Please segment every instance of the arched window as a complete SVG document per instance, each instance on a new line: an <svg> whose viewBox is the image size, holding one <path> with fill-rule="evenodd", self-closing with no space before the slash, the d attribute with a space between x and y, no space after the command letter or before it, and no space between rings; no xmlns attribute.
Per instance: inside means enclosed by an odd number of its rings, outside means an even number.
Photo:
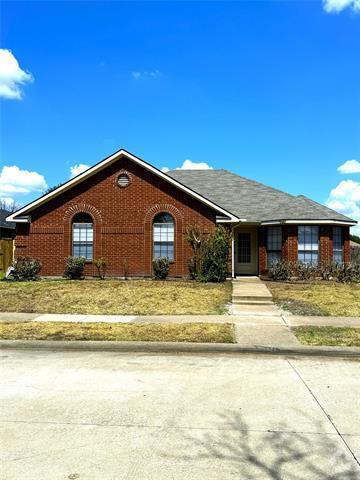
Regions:
<svg viewBox="0 0 360 480"><path fill-rule="evenodd" d="M170 260L174 260L174 219L170 214L166 213L160 213L155 216L153 223L153 258L158 258L165 257Z"/></svg>
<svg viewBox="0 0 360 480"><path fill-rule="evenodd" d="M89 214L85 213L79 213L74 216L72 223L72 255L78 257L84 257L87 261L91 261L93 258L93 222L92 218Z"/></svg>

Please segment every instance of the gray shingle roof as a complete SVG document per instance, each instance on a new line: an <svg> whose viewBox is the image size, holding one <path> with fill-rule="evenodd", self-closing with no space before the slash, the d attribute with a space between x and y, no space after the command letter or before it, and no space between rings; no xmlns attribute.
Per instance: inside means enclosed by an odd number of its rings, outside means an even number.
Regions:
<svg viewBox="0 0 360 480"><path fill-rule="evenodd" d="M168 175L240 218L244 218L249 222L257 223L276 220L333 220L349 222L353 220L302 195L294 196L252 180L240 176L226 170L174 170L167 172Z"/></svg>
<svg viewBox="0 0 360 480"><path fill-rule="evenodd" d="M15 223L13 222L6 222L5 220L7 216L11 214L11 212L4 209L0 209L0 227L4 228L15 229Z"/></svg>

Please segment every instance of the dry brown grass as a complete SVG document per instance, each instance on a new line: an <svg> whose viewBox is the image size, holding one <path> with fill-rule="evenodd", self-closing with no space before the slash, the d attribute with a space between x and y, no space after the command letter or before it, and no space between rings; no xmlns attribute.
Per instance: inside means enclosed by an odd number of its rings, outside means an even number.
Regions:
<svg viewBox="0 0 360 480"><path fill-rule="evenodd" d="M169 323L154 324L150 323L135 324L111 323L81 323L59 322L13 322L0 324L0 338L8 340L64 340L68 341L83 340L111 341L184 342L211 343L234 343L235 339L233 325L228 323L224 324L216 323L185 323L181 324Z"/></svg>
<svg viewBox="0 0 360 480"><path fill-rule="evenodd" d="M360 316L360 284L322 283L311 284L295 283L268 282L267 285L273 295L276 302L282 304L290 299L289 308L292 312L292 304L296 311L296 302L299 302L300 306L304 307L304 314L311 314L312 310L316 314L321 314L335 316ZM309 305L309 312L306 312L306 305ZM301 312L293 311L293 313L301 314Z"/></svg>
<svg viewBox="0 0 360 480"><path fill-rule="evenodd" d="M53 313L153 315L192 314L217 314L225 312L225 304L231 300L231 281L223 284L204 284L187 281L173 281L131 280L127 281L115 280L74 281L66 280L51 281L43 280L35 282L0 282L0 311L18 312Z"/></svg>
<svg viewBox="0 0 360 480"><path fill-rule="evenodd" d="M302 344L317 346L353 346L360 347L360 328L338 327L318 327L308 326L306 327L297 327L292 329L299 340Z"/></svg>

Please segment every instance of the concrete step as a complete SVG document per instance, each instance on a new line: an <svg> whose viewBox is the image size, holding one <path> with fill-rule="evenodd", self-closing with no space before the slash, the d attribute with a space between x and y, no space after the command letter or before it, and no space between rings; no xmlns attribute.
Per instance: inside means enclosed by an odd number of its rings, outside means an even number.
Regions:
<svg viewBox="0 0 360 480"><path fill-rule="evenodd" d="M272 301L272 296L270 295L245 295L233 294L232 297L232 301L234 302L238 300L245 301L250 301L248 302L255 301Z"/></svg>
<svg viewBox="0 0 360 480"><path fill-rule="evenodd" d="M255 300L248 300L236 299L232 301L233 306L234 305L273 305L274 303L270 300L259 300L253 299Z"/></svg>
<svg viewBox="0 0 360 480"><path fill-rule="evenodd" d="M232 314L242 316L279 316L280 318L281 313L277 306L271 304L265 305L233 304L232 306Z"/></svg>
<svg viewBox="0 0 360 480"><path fill-rule="evenodd" d="M237 277L231 281L236 284L241 283L239 284L244 284L255 283L260 284L263 282L258 278L260 277L253 276L250 276L246 277Z"/></svg>

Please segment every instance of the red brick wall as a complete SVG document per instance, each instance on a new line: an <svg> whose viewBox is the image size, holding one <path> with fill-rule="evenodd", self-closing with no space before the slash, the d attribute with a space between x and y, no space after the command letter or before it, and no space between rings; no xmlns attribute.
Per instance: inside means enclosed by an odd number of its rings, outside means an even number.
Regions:
<svg viewBox="0 0 360 480"><path fill-rule="evenodd" d="M293 261L297 261L298 255L298 248L297 229L297 225L287 225L282 227L283 229L283 243L282 256L284 260Z"/></svg>
<svg viewBox="0 0 360 480"><path fill-rule="evenodd" d="M86 212L92 216L94 223L94 258L103 257L108 262L107 274L114 276L124 276L124 261L130 276L148 276L152 274L152 220L157 213L167 211L173 216L175 223L175 259L170 268L170 275L175 276L183 276L188 274L187 262L191 255L191 249L185 240L185 230L187 225L198 224L204 232L211 232L215 227L215 212L211 209L147 170L127 159L122 158L70 190L35 210L31 214L32 224L17 224L16 255L28 255L39 259L43 264L41 275L62 275L64 271L65 258L71 254L71 244L72 218L78 212ZM127 188L120 188L117 184L117 177L121 171L125 171L130 175L131 183ZM96 272L90 262L86 267L86 275L92 275Z"/></svg>
<svg viewBox="0 0 360 480"><path fill-rule="evenodd" d="M343 256L344 262L350 262L350 228L348 227L343 227L343 238L344 242L343 251Z"/></svg>
<svg viewBox="0 0 360 480"><path fill-rule="evenodd" d="M328 226L324 225L319 227L319 262L326 264L331 262L333 257L332 231L332 226Z"/></svg>
<svg viewBox="0 0 360 480"><path fill-rule="evenodd" d="M267 270L267 252L266 248L267 236L267 228L265 227L259 227L258 243L259 245L259 270L260 274L264 274Z"/></svg>

